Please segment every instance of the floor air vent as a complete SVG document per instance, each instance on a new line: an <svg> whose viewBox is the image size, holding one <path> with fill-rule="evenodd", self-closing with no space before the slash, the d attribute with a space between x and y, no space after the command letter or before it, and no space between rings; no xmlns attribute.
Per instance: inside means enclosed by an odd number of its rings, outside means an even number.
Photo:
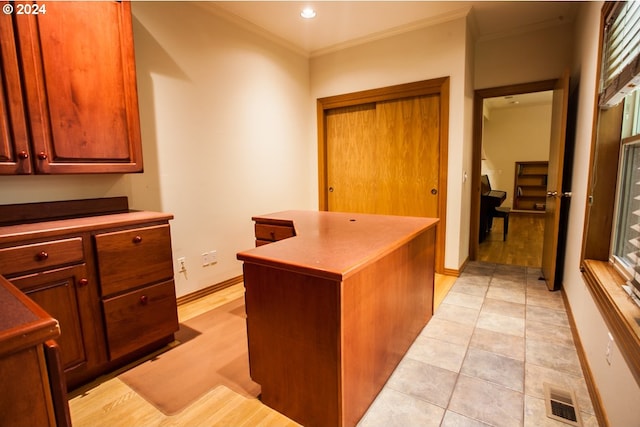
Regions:
<svg viewBox="0 0 640 427"><path fill-rule="evenodd" d="M545 398L546 412L548 417L571 425L580 427L582 424L580 413L574 391L565 389L548 383L543 383Z"/></svg>

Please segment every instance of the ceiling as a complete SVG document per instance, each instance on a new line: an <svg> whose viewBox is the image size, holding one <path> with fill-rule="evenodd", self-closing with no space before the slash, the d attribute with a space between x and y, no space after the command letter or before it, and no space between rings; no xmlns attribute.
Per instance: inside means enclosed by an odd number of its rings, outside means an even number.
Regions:
<svg viewBox="0 0 640 427"><path fill-rule="evenodd" d="M573 21L580 3L575 1L522 1L284 1L225 1L207 2L206 7L263 33L297 51L311 57L353 45L444 22L470 14L471 27L478 39L496 38ZM300 13L305 6L312 6L318 15L310 20L301 18Z"/></svg>

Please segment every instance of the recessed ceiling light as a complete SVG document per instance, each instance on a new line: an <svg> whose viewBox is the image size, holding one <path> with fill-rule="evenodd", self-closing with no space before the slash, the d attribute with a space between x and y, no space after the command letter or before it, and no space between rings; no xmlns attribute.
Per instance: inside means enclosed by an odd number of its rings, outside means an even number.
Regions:
<svg viewBox="0 0 640 427"><path fill-rule="evenodd" d="M303 9L300 15L304 18L306 19L310 19L315 17L316 15L316 13L314 9L310 7L307 7Z"/></svg>

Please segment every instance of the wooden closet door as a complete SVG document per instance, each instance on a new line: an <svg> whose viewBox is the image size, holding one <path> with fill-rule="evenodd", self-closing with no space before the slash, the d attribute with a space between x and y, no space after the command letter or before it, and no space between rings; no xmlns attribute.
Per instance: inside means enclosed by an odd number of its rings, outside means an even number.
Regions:
<svg viewBox="0 0 640 427"><path fill-rule="evenodd" d="M378 188L376 184L376 179L378 164L378 156L376 152L376 104L366 104L352 107L338 108L327 112L326 119L327 149L327 171L329 186L328 201L329 211L340 212L369 213L374 212Z"/></svg>
<svg viewBox="0 0 640 427"><path fill-rule="evenodd" d="M380 196L377 201L376 213L396 215L438 217L439 139L440 130L439 103L439 95L431 95L377 103L377 139L379 164L378 179Z"/></svg>
<svg viewBox="0 0 640 427"><path fill-rule="evenodd" d="M438 217L440 154L440 95L427 95L330 110L326 115L328 209L334 211L434 217Z"/></svg>

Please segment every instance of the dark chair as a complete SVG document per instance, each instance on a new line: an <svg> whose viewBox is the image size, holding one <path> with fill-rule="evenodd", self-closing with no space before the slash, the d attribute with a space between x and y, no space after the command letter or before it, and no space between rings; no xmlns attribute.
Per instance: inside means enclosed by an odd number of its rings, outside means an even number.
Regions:
<svg viewBox="0 0 640 427"><path fill-rule="evenodd" d="M508 231L509 219L509 215L511 208L498 206L499 207L495 207L492 213L492 218L503 218L503 241L506 241Z"/></svg>
<svg viewBox="0 0 640 427"><path fill-rule="evenodd" d="M504 222L503 233L503 241L506 241L508 230L508 223L510 208L500 206L506 198L506 192L492 189L487 175L481 175L481 219L480 223L481 227L480 234L480 242L482 242L487 233L491 230L493 223L493 218L502 218Z"/></svg>

